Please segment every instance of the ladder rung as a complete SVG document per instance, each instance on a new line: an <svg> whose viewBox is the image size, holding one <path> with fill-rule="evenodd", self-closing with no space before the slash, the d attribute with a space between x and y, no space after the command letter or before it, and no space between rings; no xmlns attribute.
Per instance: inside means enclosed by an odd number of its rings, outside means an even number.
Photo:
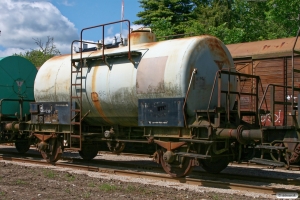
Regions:
<svg viewBox="0 0 300 200"><path fill-rule="evenodd" d="M81 138L81 136L79 135L72 135L71 133L70 137L73 138Z"/></svg>
<svg viewBox="0 0 300 200"><path fill-rule="evenodd" d="M79 98L81 98L81 96L72 96L71 98L73 99L74 97L74 99Z"/></svg>
<svg viewBox="0 0 300 200"><path fill-rule="evenodd" d="M77 83L75 84L70 84L73 86L82 85L82 83Z"/></svg>
<svg viewBox="0 0 300 200"><path fill-rule="evenodd" d="M80 125L82 123L80 122L71 122L72 125Z"/></svg>
<svg viewBox="0 0 300 200"><path fill-rule="evenodd" d="M72 71L72 73L79 73L83 71L81 71Z"/></svg>

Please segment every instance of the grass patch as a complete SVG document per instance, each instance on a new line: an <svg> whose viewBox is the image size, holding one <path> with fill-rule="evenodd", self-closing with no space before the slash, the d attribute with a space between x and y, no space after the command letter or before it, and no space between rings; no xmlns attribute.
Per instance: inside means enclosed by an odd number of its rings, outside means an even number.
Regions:
<svg viewBox="0 0 300 200"><path fill-rule="evenodd" d="M65 192L69 194L71 193L70 189L66 188L68 189L65 189Z"/></svg>
<svg viewBox="0 0 300 200"><path fill-rule="evenodd" d="M49 170L44 170L43 173L47 178L51 178L51 179L55 177L56 175L53 171Z"/></svg>
<svg viewBox="0 0 300 200"><path fill-rule="evenodd" d="M5 192L3 190L1 193L0 191L0 196L4 196L5 194Z"/></svg>
<svg viewBox="0 0 300 200"><path fill-rule="evenodd" d="M90 187L94 187L97 186L93 183L89 183L88 186Z"/></svg>
<svg viewBox="0 0 300 200"><path fill-rule="evenodd" d="M83 194L83 195L84 198L88 198L92 195L88 192L87 192Z"/></svg>
<svg viewBox="0 0 300 200"><path fill-rule="evenodd" d="M67 180L70 181L71 181L75 180L75 176L71 175L73 174L67 173L66 176Z"/></svg>
<svg viewBox="0 0 300 200"><path fill-rule="evenodd" d="M116 186L105 183L99 186L100 191L101 190L104 191L113 191L117 189L117 187Z"/></svg>
<svg viewBox="0 0 300 200"><path fill-rule="evenodd" d="M128 187L127 185L126 191L128 192L132 192L137 190L138 189L134 186L129 185Z"/></svg>
<svg viewBox="0 0 300 200"><path fill-rule="evenodd" d="M25 184L25 182L21 180L17 180L17 184Z"/></svg>

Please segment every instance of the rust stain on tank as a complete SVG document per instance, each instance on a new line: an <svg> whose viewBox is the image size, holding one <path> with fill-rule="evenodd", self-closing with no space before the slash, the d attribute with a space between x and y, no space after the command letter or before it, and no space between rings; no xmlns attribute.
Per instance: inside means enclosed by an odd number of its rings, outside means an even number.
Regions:
<svg viewBox="0 0 300 200"><path fill-rule="evenodd" d="M270 47L270 45L264 45L263 50Z"/></svg>
<svg viewBox="0 0 300 200"><path fill-rule="evenodd" d="M102 106L101 108L101 103L98 97L98 94L96 92L92 92L91 94L91 98L94 105L100 115L103 119L105 122L106 120L106 122L111 124L110 120L107 118L103 111ZM98 67L95 67L93 72L92 81L92 91L96 91L96 84L97 76L96 78Z"/></svg>
<svg viewBox="0 0 300 200"><path fill-rule="evenodd" d="M130 33L130 44L135 45L133 44L149 43L153 42L155 41L155 37L153 33L149 31L141 30L139 31L134 31Z"/></svg>
<svg viewBox="0 0 300 200"><path fill-rule="evenodd" d="M134 32L130 33L130 39L134 39L132 40L136 39L139 39L141 36L142 35L138 32Z"/></svg>
<svg viewBox="0 0 300 200"><path fill-rule="evenodd" d="M149 48L154 46L157 45L157 42L153 42L149 43L145 43L144 46L145 48Z"/></svg>
<svg viewBox="0 0 300 200"><path fill-rule="evenodd" d="M282 42L280 46L281 47L286 43L284 42Z"/></svg>
<svg viewBox="0 0 300 200"><path fill-rule="evenodd" d="M230 63L228 59L228 57L224 49L221 44L221 43L218 39L214 38L208 38L207 37L206 42L208 46L212 51L213 54L217 56L218 60L215 60L216 64L218 65L219 69L222 69L223 64L228 66L229 67L230 67ZM221 64L222 62L222 66Z"/></svg>
<svg viewBox="0 0 300 200"><path fill-rule="evenodd" d="M154 41L154 36L152 35L147 35L149 41Z"/></svg>
<svg viewBox="0 0 300 200"><path fill-rule="evenodd" d="M222 61L214 60L214 61L218 66L219 69L223 69L222 68L224 64L224 62Z"/></svg>

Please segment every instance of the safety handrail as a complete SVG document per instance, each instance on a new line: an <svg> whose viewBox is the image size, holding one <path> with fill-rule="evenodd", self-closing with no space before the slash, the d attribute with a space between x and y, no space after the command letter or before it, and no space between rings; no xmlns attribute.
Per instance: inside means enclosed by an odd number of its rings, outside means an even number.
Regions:
<svg viewBox="0 0 300 200"><path fill-rule="evenodd" d="M114 24L118 23L127 22L128 24L128 54L128 58L134 65L134 61L132 59L131 55L130 34L130 21L128 20L122 20L113 22L110 23L102 24L85 28L84 27L81 31L80 40L81 45L80 60L82 59L82 55L83 41L83 32L87 30L97 28L102 27L102 40L103 44L102 53L102 61L106 63L104 52L104 28L105 26Z"/></svg>
<svg viewBox="0 0 300 200"><path fill-rule="evenodd" d="M218 70L216 73L211 93L208 104L207 111L208 119L210 127L211 125L211 121L209 115L210 110L210 106L212 99L213 94L216 86L217 79L221 79L221 74L227 74L228 76L228 80L230 80L230 76L238 76L240 79L240 77L255 78L257 86L260 79L259 76L249 74L245 74L237 72L226 70L222 69L224 70ZM222 93L226 92L229 99L231 94L236 94L237 92L240 98L241 93L240 88L239 86L238 89L240 91L231 91L229 87L228 91L222 91L221 88L221 84L219 80L218 82L219 94L218 99L218 107L222 106L221 105L221 94L219 93ZM230 102L228 102L227 107L227 113L228 121L230 116L229 117ZM256 108L258 111L258 87L255 96L257 96L256 104ZM240 105L238 105L238 114L240 117ZM243 93L243 94L247 94L247 93ZM250 94L250 93L248 94L249 96Z"/></svg>
<svg viewBox="0 0 300 200"><path fill-rule="evenodd" d="M273 86L274 94L276 90L276 89L274 88L279 87L287 89L293 89L299 91L300 91L300 89L298 88L296 89L292 86L287 86L275 84L268 84L263 94L260 104L259 103L258 118L260 115L260 111L264 100L265 102L266 100L266 96L271 86L272 88ZM271 105L271 122L273 123L274 116L275 114L273 109ZM281 104L282 102L278 102L274 100L273 100L272 104L276 105L277 104ZM294 100L293 98L291 105L294 106ZM292 111L293 109L295 107L292 107ZM283 102L284 104L285 102L285 101ZM287 105L289 104L287 103L286 103ZM274 95L275 97L275 94Z"/></svg>

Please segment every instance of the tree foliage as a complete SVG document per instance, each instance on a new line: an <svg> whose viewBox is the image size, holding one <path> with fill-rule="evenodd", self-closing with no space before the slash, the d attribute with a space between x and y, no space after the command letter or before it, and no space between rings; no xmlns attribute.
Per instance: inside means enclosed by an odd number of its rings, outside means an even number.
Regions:
<svg viewBox="0 0 300 200"><path fill-rule="evenodd" d="M174 32L178 34L184 33L185 23L191 20L196 18L195 14L191 11L196 7L195 3L191 0L138 0L144 10L138 13L137 15L140 19L134 22L136 24L142 24L146 26L150 26L152 28L156 31L163 31L166 25L163 24L164 20L167 23L172 25L169 27L173 29L169 32Z"/></svg>
<svg viewBox="0 0 300 200"><path fill-rule="evenodd" d="M300 7L299 0L212 0L140 0L140 5L144 10L136 14L140 19L134 22L136 24L143 24L152 28L154 32L158 33L159 37L169 34L195 33L196 35L205 34L209 34L218 37L227 44L231 43L246 42L295 36L298 29L299 23L298 15L300 12Z"/></svg>
<svg viewBox="0 0 300 200"><path fill-rule="evenodd" d="M54 44L54 38L48 36L47 41L45 44L40 40L42 39L34 38L33 39L39 48L38 50L34 50L26 51L25 53L15 54L16 55L23 57L27 59L33 63L36 67L41 67L43 64L45 62L52 57L56 55L60 55L60 51L58 50Z"/></svg>

